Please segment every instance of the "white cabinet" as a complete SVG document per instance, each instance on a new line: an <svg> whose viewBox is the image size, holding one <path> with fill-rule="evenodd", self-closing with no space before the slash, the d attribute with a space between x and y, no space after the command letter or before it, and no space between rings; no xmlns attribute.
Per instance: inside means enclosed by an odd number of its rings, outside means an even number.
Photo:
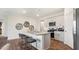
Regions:
<svg viewBox="0 0 79 59"><path fill-rule="evenodd" d="M41 40L37 39L36 46L37 49L40 49L41 47Z"/></svg>
<svg viewBox="0 0 79 59"><path fill-rule="evenodd" d="M58 40L64 42L64 32L60 31L56 31L54 32L55 34L54 35L56 40Z"/></svg>
<svg viewBox="0 0 79 59"><path fill-rule="evenodd" d="M31 43L33 47L38 48L36 49L41 49L41 40L40 39L36 39L36 42L32 43Z"/></svg>
<svg viewBox="0 0 79 59"><path fill-rule="evenodd" d="M36 46L36 48L41 50L48 49L50 46L50 34L43 34L45 35L40 35L39 39L37 39Z"/></svg>
<svg viewBox="0 0 79 59"><path fill-rule="evenodd" d="M59 32L55 31L54 34L54 38L57 40L59 40Z"/></svg>
<svg viewBox="0 0 79 59"><path fill-rule="evenodd" d="M40 50L44 50L49 48L50 46L50 33L49 32L45 32L35 33L30 33L26 32L28 33L22 32L24 34L37 40L35 41L37 42L31 43L32 46Z"/></svg>

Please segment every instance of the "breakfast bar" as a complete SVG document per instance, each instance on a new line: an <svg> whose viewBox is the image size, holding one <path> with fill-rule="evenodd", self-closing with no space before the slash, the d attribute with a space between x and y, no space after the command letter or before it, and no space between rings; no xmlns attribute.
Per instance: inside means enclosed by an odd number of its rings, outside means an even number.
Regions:
<svg viewBox="0 0 79 59"><path fill-rule="evenodd" d="M22 32L22 34L24 34L24 35L31 37L36 40L36 42L30 44L34 47L37 48L38 50L45 50L45 49L48 49L50 47L50 33L49 32ZM21 32L20 32L21 33Z"/></svg>

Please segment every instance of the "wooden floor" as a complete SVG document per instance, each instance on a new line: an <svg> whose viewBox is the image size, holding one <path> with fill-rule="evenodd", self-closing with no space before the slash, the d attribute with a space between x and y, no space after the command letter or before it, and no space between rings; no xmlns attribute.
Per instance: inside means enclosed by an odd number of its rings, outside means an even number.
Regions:
<svg viewBox="0 0 79 59"><path fill-rule="evenodd" d="M53 39L51 39L51 44L49 49L47 50L72 50L72 48L60 41Z"/></svg>
<svg viewBox="0 0 79 59"><path fill-rule="evenodd" d="M72 48L71 48L67 45L60 41L53 39L51 41L50 48L47 50L72 50ZM33 47L29 48L29 47L24 49L18 48L20 47L17 47L21 45L17 43L20 41L17 39L13 40L8 41L11 43L11 47L10 50L37 50Z"/></svg>
<svg viewBox="0 0 79 59"><path fill-rule="evenodd" d="M14 40L9 40L8 43L10 43L10 47L9 50L37 50L37 49L30 45L28 47L24 42L24 45L21 39L12 39Z"/></svg>

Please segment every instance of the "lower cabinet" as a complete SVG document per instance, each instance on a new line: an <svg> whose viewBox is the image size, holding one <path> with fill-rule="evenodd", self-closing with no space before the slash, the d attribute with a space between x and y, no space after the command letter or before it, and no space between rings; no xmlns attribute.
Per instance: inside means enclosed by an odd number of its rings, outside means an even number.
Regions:
<svg viewBox="0 0 79 59"><path fill-rule="evenodd" d="M57 31L53 34L55 35L55 39L63 42L64 40L64 32L58 31Z"/></svg>
<svg viewBox="0 0 79 59"><path fill-rule="evenodd" d="M41 45L41 42L38 38L36 44L37 49L40 49Z"/></svg>
<svg viewBox="0 0 79 59"><path fill-rule="evenodd" d="M42 43L40 39L36 39L36 42L32 43L31 43L33 47L38 48L36 49L41 49L41 43Z"/></svg>
<svg viewBox="0 0 79 59"><path fill-rule="evenodd" d="M45 32L35 33L27 33L23 32L25 33L22 32L22 34L24 34L29 37L31 37L37 41L33 43L31 43L32 46L40 50L44 50L49 48L50 46L50 33L49 32Z"/></svg>
<svg viewBox="0 0 79 59"><path fill-rule="evenodd" d="M50 34L46 34L42 35L37 38L36 37L36 42L32 43L32 46L40 50L45 50L49 48L50 46Z"/></svg>

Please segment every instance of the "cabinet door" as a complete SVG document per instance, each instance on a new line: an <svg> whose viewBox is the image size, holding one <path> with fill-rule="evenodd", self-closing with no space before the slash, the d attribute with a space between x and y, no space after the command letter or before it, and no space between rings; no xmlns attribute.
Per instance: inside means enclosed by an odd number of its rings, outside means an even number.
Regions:
<svg viewBox="0 0 79 59"><path fill-rule="evenodd" d="M42 48L41 47L41 41L38 39L36 43L37 50L38 49Z"/></svg>
<svg viewBox="0 0 79 59"><path fill-rule="evenodd" d="M64 41L64 32L59 32L59 41L65 42Z"/></svg>
<svg viewBox="0 0 79 59"><path fill-rule="evenodd" d="M38 48L36 46L36 42L30 44L32 45L32 46L36 48Z"/></svg>
<svg viewBox="0 0 79 59"><path fill-rule="evenodd" d="M31 43L33 47L38 48L36 49L41 49L41 42L38 38L37 41L33 43Z"/></svg>
<svg viewBox="0 0 79 59"><path fill-rule="evenodd" d="M60 41L64 41L64 32L55 32L55 39Z"/></svg>
<svg viewBox="0 0 79 59"><path fill-rule="evenodd" d="M60 32L59 37L60 41L64 42L64 32Z"/></svg>
<svg viewBox="0 0 79 59"><path fill-rule="evenodd" d="M54 32L55 39L58 40L59 40L59 32L55 31L57 32Z"/></svg>
<svg viewBox="0 0 79 59"><path fill-rule="evenodd" d="M45 34L44 37L43 41L44 39L44 46L43 44L44 47L42 48L47 49L50 47L50 34Z"/></svg>

